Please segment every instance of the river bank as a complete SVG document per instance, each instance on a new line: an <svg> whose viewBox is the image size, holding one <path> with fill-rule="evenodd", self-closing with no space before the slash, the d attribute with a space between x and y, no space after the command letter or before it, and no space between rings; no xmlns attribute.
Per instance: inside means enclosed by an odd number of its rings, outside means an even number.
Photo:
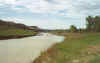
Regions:
<svg viewBox="0 0 100 63"><path fill-rule="evenodd" d="M29 30L17 29L11 29L7 30L0 30L0 40L15 39L27 37L35 36L40 32L37 32Z"/></svg>
<svg viewBox="0 0 100 63"><path fill-rule="evenodd" d="M42 53L41 54L35 61L32 62L34 63L99 63L100 61L100 55L99 57L100 53L99 54L100 50L100 41L99 36L100 38L100 33L68 33L70 34L66 34L65 39L64 41L58 44L57 44L50 48L46 51Z"/></svg>
<svg viewBox="0 0 100 63"><path fill-rule="evenodd" d="M0 36L0 40L4 40L13 39L25 38L26 37L36 36L36 34L34 35L14 35L4 36Z"/></svg>
<svg viewBox="0 0 100 63"><path fill-rule="evenodd" d="M0 20L0 40L14 39L27 37L34 36L35 36L39 33L38 28L37 26L30 26L20 23L18 23L11 21Z"/></svg>

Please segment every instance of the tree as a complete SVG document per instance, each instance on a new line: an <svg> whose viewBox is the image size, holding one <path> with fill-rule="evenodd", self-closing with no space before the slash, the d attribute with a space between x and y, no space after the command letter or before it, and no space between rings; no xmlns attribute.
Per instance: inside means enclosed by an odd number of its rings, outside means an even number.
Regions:
<svg viewBox="0 0 100 63"><path fill-rule="evenodd" d="M95 16L94 19L95 25L94 23L95 29L96 32L100 32L100 16Z"/></svg>
<svg viewBox="0 0 100 63"><path fill-rule="evenodd" d="M86 19L87 23L87 29L88 31L92 31L94 28L94 21L92 16L88 16Z"/></svg>
<svg viewBox="0 0 100 63"><path fill-rule="evenodd" d="M70 31L73 32L77 32L77 30L76 26L72 25L70 27Z"/></svg>
<svg viewBox="0 0 100 63"><path fill-rule="evenodd" d="M100 16L94 16L96 17L89 16L86 18L87 24L87 30L90 31L100 32Z"/></svg>

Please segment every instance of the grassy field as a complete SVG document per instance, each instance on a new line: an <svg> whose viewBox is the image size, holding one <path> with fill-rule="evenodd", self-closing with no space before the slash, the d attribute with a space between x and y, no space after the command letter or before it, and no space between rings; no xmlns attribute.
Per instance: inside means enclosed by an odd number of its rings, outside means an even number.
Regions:
<svg viewBox="0 0 100 63"><path fill-rule="evenodd" d="M54 45L51 49L50 47L46 52L41 53L41 56L34 61L33 63L100 63L100 33L67 33L62 33L62 35L64 34L65 38L65 39L62 43Z"/></svg>

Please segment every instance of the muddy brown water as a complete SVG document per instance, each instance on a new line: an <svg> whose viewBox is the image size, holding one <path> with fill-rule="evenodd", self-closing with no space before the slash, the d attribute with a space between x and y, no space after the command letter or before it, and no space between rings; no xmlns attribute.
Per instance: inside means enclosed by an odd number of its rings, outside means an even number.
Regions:
<svg viewBox="0 0 100 63"><path fill-rule="evenodd" d="M46 33L42 33L37 36L30 37L26 38L18 39L2 40L0 40L0 63L30 63L36 58L40 55L40 53L46 50L52 46L53 44L62 42L64 39L64 37L60 36L58 36Z"/></svg>

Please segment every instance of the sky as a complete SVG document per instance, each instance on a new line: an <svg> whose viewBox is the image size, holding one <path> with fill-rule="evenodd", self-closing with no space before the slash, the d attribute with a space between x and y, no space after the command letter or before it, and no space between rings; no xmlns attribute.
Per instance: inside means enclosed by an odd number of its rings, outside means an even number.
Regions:
<svg viewBox="0 0 100 63"><path fill-rule="evenodd" d="M86 23L85 18L90 15L93 16L95 16L100 15L100 0L0 0L0 19L1 19L9 21L13 21L18 23L22 23L30 26L37 26L41 28L48 29L66 29L70 27L70 25L74 25L78 27L79 28L85 28Z"/></svg>

